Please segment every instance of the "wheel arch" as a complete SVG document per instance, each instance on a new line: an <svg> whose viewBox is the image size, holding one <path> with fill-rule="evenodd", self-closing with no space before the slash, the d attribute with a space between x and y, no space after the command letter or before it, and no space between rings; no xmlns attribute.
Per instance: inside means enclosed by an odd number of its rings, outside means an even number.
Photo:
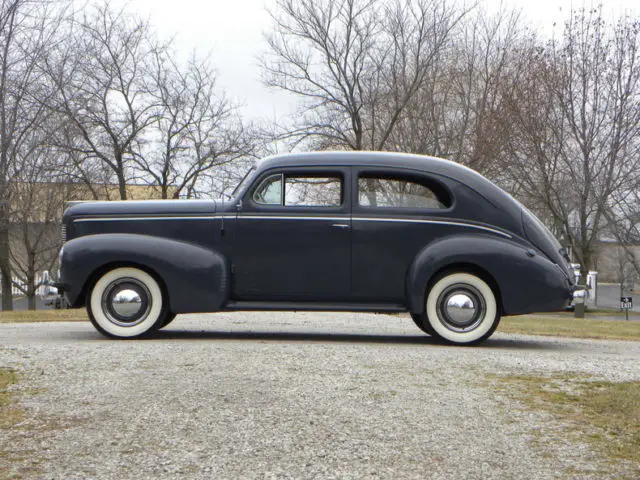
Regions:
<svg viewBox="0 0 640 480"><path fill-rule="evenodd" d="M427 293L436 280L445 273L457 271L473 274L485 281L494 293L499 310L503 313L510 310L505 302L508 297L505 286L513 289L509 282L516 285L525 257L525 249L511 241L482 234L476 235L467 234L444 238L429 245L419 252L408 270L406 280L407 307L412 313L421 314L425 312L425 304Z"/></svg>
<svg viewBox="0 0 640 480"><path fill-rule="evenodd" d="M104 274L116 268L137 268L149 274L157 281L164 296L167 300L169 308L171 307L170 295L165 281L160 274L151 267L145 264L132 261L111 261L95 268L89 274L80 291L74 307L82 307L86 306L86 301L91 289Z"/></svg>
<svg viewBox="0 0 640 480"><path fill-rule="evenodd" d="M441 267L432 274L428 281L424 292L423 305L423 311L429 289L435 284L437 280L449 274L459 272L472 274L478 277L487 283L493 292L499 309L500 314L504 311L504 307L503 303L501 290L495 278L488 270L477 264L470 262L455 262Z"/></svg>
<svg viewBox="0 0 640 480"><path fill-rule="evenodd" d="M69 304L74 308L80 307L86 304L86 298L91 288L100 277L114 268L130 266L144 271L157 280L163 292L168 297L168 303L173 313L209 312L219 310L228 301L230 284L230 269L228 260L218 251L201 246L172 239L134 234L101 234L81 237L71 240L64 246L61 264L61 283Z"/></svg>

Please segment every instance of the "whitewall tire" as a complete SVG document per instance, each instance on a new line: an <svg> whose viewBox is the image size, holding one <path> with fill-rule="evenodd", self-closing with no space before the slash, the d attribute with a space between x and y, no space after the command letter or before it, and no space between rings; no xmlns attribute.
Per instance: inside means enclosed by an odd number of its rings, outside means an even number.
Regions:
<svg viewBox="0 0 640 480"><path fill-rule="evenodd" d="M437 336L448 342L456 344L472 344L485 340L495 331L500 319L500 313L494 292L486 282L477 276L467 273L458 272L448 274L438 279L428 292L426 303L426 314L430 325Z"/></svg>
<svg viewBox="0 0 640 480"><path fill-rule="evenodd" d="M128 267L122 267L108 271L98 279L91 289L87 302L87 310L92 323L98 331L110 337L119 338L134 338L142 336L161 327L167 319L168 313L167 302L157 281L148 273L140 269Z"/></svg>

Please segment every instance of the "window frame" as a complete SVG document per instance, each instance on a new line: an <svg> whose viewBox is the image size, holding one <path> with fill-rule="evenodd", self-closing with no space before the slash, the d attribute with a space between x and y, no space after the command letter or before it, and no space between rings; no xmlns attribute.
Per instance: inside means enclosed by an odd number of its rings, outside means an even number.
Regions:
<svg viewBox="0 0 640 480"><path fill-rule="evenodd" d="M284 173L280 173L278 174L274 174L264 177L258 182L251 195L251 201L257 205L269 207L275 207L284 205L284 185L285 187L284 178ZM281 187L280 194L280 204L269 203L265 203L261 202L256 199L256 195L260 188L268 181L272 178L279 176L280 178L280 183Z"/></svg>
<svg viewBox="0 0 640 480"><path fill-rule="evenodd" d="M275 167L258 174L244 195L244 207L254 211L289 212L314 212L349 213L351 208L351 168L343 166L313 166ZM296 176L323 177L335 177L339 179L341 183L341 203L337 206L296 206L292 205L288 206L284 205L286 190L286 179L287 175ZM263 204L259 203L254 200L254 194L263 183L267 179L275 175L281 175L282 183L281 199L280 204Z"/></svg>

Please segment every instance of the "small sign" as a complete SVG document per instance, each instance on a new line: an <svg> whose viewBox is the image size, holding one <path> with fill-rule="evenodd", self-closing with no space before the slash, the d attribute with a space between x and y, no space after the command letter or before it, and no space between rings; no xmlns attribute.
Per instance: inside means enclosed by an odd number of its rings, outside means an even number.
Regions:
<svg viewBox="0 0 640 480"><path fill-rule="evenodd" d="M620 307L621 309L625 309L627 310L632 309L633 305L633 299L630 295L625 297L620 297Z"/></svg>

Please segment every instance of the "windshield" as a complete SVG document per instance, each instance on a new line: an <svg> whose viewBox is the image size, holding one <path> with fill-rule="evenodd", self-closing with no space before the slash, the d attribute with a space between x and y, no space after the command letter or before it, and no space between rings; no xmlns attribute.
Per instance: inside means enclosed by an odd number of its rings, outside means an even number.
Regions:
<svg viewBox="0 0 640 480"><path fill-rule="evenodd" d="M235 188L231 194L231 197L235 197L238 192L242 190L253 176L254 171L255 173L256 167L252 166L246 173L242 179Z"/></svg>

